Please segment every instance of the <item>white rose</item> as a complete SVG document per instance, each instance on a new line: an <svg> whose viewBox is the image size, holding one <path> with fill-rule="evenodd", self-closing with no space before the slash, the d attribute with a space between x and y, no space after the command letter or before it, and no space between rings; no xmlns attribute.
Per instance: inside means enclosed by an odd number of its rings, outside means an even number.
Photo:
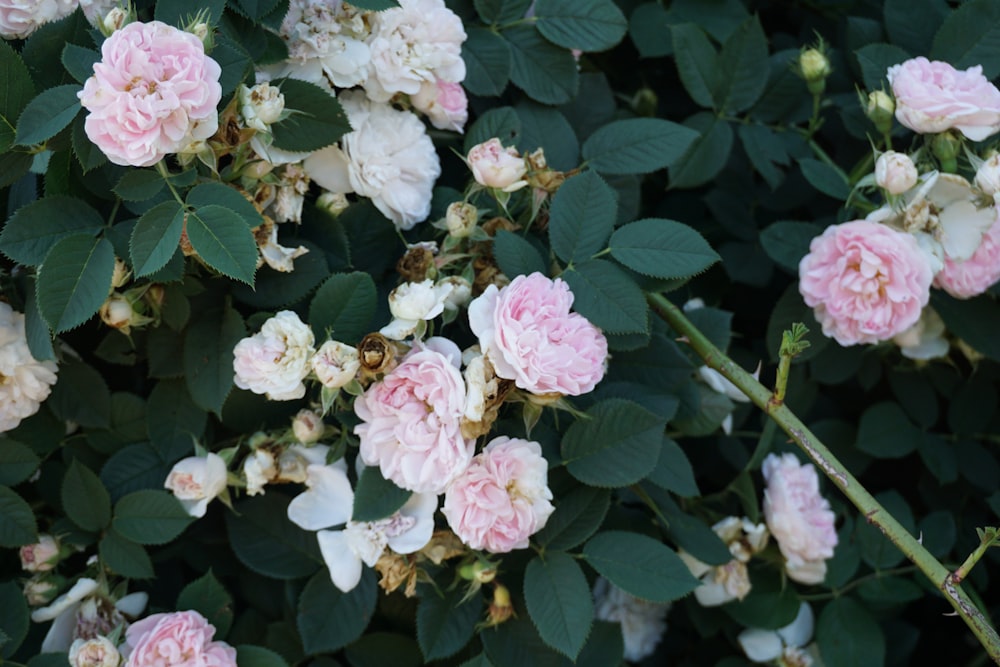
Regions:
<svg viewBox="0 0 1000 667"><path fill-rule="evenodd" d="M77 0L3 0L0 4L0 37L7 39L21 39L25 38L43 24L59 20L67 16L73 12L78 4Z"/></svg>
<svg viewBox="0 0 1000 667"><path fill-rule="evenodd" d="M429 215L433 185L440 173L439 159L423 123L412 112L395 110L391 105L370 102L361 91L348 91L340 94L339 99L354 130L341 138L341 147L335 145L315 152L305 159L303 165L311 179L327 190L345 194L354 192L371 199L376 208L400 229L409 229Z"/></svg>
<svg viewBox="0 0 1000 667"><path fill-rule="evenodd" d="M15 429L21 421L37 412L41 404L49 395L52 386L56 381L57 365L52 361L37 362L32 356L27 344L23 314L14 311L8 304L0 302L0 387L0 433Z"/></svg>
<svg viewBox="0 0 1000 667"><path fill-rule="evenodd" d="M246 480L246 493L251 496L264 493L264 486L275 478L278 473L274 456L268 451L264 449L255 449L245 460L243 466L243 473Z"/></svg>
<svg viewBox="0 0 1000 667"><path fill-rule="evenodd" d="M292 400L302 398L305 394L305 386L302 381L309 372L309 361L314 352L314 337L310 328L300 320L297 314L291 311L281 311L264 323L260 332L239 342L234 349L234 381L237 387L265 395L272 400Z"/></svg>
<svg viewBox="0 0 1000 667"><path fill-rule="evenodd" d="M368 13L339 2L328 2L321 0L292 0L280 30L288 45L289 57L285 64L272 73L275 77L290 76L326 87L350 88L362 84L367 78L371 55L369 47L365 42L370 33L365 17Z"/></svg>
<svg viewBox="0 0 1000 667"><path fill-rule="evenodd" d="M201 517L205 515L208 503L226 489L227 481L227 467L225 461L215 453L208 453L206 457L190 457L183 459L175 464L164 483L164 487L170 490L180 501L190 516Z"/></svg>
<svg viewBox="0 0 1000 667"><path fill-rule="evenodd" d="M322 385L327 388L333 389L342 387L350 382L355 376L360 368L360 359L356 348L337 341L326 341L311 359L310 363L313 371Z"/></svg>
<svg viewBox="0 0 1000 667"><path fill-rule="evenodd" d="M477 183L487 187L500 189L506 192L513 192L527 185L527 181L523 180L527 167L524 160L514 147L503 147L499 139L494 138L475 146L468 153L467 162Z"/></svg>
<svg viewBox="0 0 1000 667"><path fill-rule="evenodd" d="M69 662L72 667L118 667L121 657L119 652L113 643L103 636L98 636L87 640L80 638L74 640L69 652Z"/></svg>
<svg viewBox="0 0 1000 667"><path fill-rule="evenodd" d="M905 154L892 151L887 151L879 156L875 165L875 178L878 185L890 193L896 195L902 194L915 186L919 177L917 169L911 158Z"/></svg>
<svg viewBox="0 0 1000 667"><path fill-rule="evenodd" d="M468 119L467 98L464 90L460 84L438 80L434 82L425 81L421 86L420 90L410 98L415 109L426 115L435 128L462 132Z"/></svg>
<svg viewBox="0 0 1000 667"><path fill-rule="evenodd" d="M665 617L670 609L670 603L653 603L635 597L615 586L603 577L597 577L593 590L595 619L620 623L624 644L624 657L630 661L637 662L652 654L666 629Z"/></svg>
<svg viewBox="0 0 1000 667"><path fill-rule="evenodd" d="M241 84L237 92L240 111L245 127L264 132L269 131L270 124L278 121L284 109L285 102L283 95L278 88L271 86L266 81L251 88Z"/></svg>
<svg viewBox="0 0 1000 667"><path fill-rule="evenodd" d="M474 205L463 202L454 202L447 208L445 221L449 234L456 238L464 238L470 236L478 221L479 215L478 209Z"/></svg>

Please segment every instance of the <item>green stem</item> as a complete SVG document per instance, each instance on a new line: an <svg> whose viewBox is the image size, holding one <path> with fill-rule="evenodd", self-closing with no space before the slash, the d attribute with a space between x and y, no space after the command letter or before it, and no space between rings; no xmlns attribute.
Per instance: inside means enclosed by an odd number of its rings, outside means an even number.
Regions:
<svg viewBox="0 0 1000 667"><path fill-rule="evenodd" d="M163 159L155 164L157 170L163 178L167 186L175 198L182 206L186 206L184 200L182 199L170 180L171 175Z"/></svg>
<svg viewBox="0 0 1000 667"><path fill-rule="evenodd" d="M940 591L973 632L993 661L1000 665L1000 636L970 598L952 578L950 571L928 552L860 483L817 437L813 435L800 419L783 404L775 404L770 391L712 344L684 315L678 307L661 294L649 294L648 299L653 310L687 341L708 366L718 371L733 383L788 434L813 462L844 494L858 509L869 523L876 526Z"/></svg>

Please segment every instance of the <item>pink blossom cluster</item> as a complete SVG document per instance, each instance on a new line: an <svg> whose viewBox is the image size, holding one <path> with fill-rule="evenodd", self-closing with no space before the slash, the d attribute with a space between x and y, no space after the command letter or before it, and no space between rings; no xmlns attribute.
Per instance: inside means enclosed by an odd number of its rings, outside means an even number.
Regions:
<svg viewBox="0 0 1000 667"><path fill-rule="evenodd" d="M918 57L889 68L887 74L896 102L896 118L903 126L922 134L942 132L949 129L956 129L970 140L980 141L1000 131L1000 90L986 79L979 65L958 71L948 63Z"/></svg>
<svg viewBox="0 0 1000 667"><path fill-rule="evenodd" d="M825 334L844 346L888 340L913 325L920 318L921 310L928 302L933 273L928 259L913 236L872 221L856 220L828 227L822 235L812 240L809 253L801 260L799 267L799 289L807 305L814 308L814 313Z"/></svg>
<svg viewBox="0 0 1000 667"><path fill-rule="evenodd" d="M455 343L439 337L415 343L399 364L354 401L354 410L362 422L354 428L360 440L360 455L365 464L379 466L383 475L401 487L420 493L445 493L444 514L455 533L470 547L500 553L527 546L529 537L543 527L552 509L552 495L547 485L547 464L537 441L496 437L475 457L475 439L463 436L463 423L474 413L481 420L484 396L483 359L491 364L497 377L512 380L528 393L577 395L591 391L604 374L608 343L600 331L579 314L570 312L573 296L565 282L538 274L518 277L503 289L491 287L469 305L470 324L479 338L481 354L468 364L479 369L466 380L460 371L461 355Z"/></svg>
<svg viewBox="0 0 1000 667"><path fill-rule="evenodd" d="M203 43L194 35L157 21L147 23L132 23L113 33L102 45L102 60L94 65L94 74L88 79L79 95L82 104L89 112L85 121L86 136L115 164L147 167L159 162L166 154L179 152L193 142L211 137L218 128L217 106L221 98L220 65L206 55Z"/></svg>

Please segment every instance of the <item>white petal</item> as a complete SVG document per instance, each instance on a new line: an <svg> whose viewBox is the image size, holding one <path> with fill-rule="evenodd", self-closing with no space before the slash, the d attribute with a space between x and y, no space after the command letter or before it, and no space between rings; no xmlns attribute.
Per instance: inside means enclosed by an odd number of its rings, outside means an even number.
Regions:
<svg viewBox="0 0 1000 667"><path fill-rule="evenodd" d="M43 640L40 651L41 653L64 652L68 650L72 643L77 624L77 611L81 604L77 602L56 617Z"/></svg>
<svg viewBox="0 0 1000 667"><path fill-rule="evenodd" d="M30 618L35 622L42 622L54 619L71 606L75 605L98 589L99 585L96 580L89 578L81 578L72 586L70 590L56 598L50 605L33 611Z"/></svg>
<svg viewBox="0 0 1000 667"><path fill-rule="evenodd" d="M201 518L206 514L207 508L211 498L196 499L198 500L180 499L179 501L189 515L196 518Z"/></svg>
<svg viewBox="0 0 1000 667"><path fill-rule="evenodd" d="M786 645L794 647L803 647L811 640L814 630L814 615L810 605L806 602L802 602L798 613L795 619L788 625L776 631Z"/></svg>
<svg viewBox="0 0 1000 667"><path fill-rule="evenodd" d="M310 178L324 188L332 192L342 194L353 193L354 189L350 182L349 173L349 160L339 146L333 145L315 152L304 160L303 166Z"/></svg>
<svg viewBox="0 0 1000 667"><path fill-rule="evenodd" d="M951 204L939 213L939 222L943 231L941 241L946 255L954 261L966 261L978 248L982 241L983 236L996 220L997 214L995 208L979 209L972 203L968 201L959 201Z"/></svg>
<svg viewBox="0 0 1000 667"><path fill-rule="evenodd" d="M292 500L287 509L287 513L290 520L306 530L319 530L347 522L351 515L354 495L343 466L313 464L307 467L307 482L308 490L300 494Z"/></svg>
<svg viewBox="0 0 1000 667"><path fill-rule="evenodd" d="M395 318L387 325L382 328L379 333L392 340L402 340L411 335L415 332L419 321L415 320L408 320Z"/></svg>
<svg viewBox="0 0 1000 667"><path fill-rule="evenodd" d="M137 592L125 596L115 603L115 607L125 615L133 617L137 617L141 615L145 608L148 602L148 594L144 592Z"/></svg>
<svg viewBox="0 0 1000 667"><path fill-rule="evenodd" d="M726 590L725 586L719 583L708 581L694 590L694 594L698 602L704 607L709 607L720 606L736 599L736 596L732 595Z"/></svg>
<svg viewBox="0 0 1000 667"><path fill-rule="evenodd" d="M332 581L337 588L346 593L356 587L360 581L362 570L362 561L349 546L344 531L318 531L317 536L321 553L329 571Z"/></svg>
<svg viewBox="0 0 1000 667"><path fill-rule="evenodd" d="M777 633L773 631L753 628L749 628L739 634L737 639L749 659L757 663L765 663L777 658L781 655L783 648L781 639Z"/></svg>

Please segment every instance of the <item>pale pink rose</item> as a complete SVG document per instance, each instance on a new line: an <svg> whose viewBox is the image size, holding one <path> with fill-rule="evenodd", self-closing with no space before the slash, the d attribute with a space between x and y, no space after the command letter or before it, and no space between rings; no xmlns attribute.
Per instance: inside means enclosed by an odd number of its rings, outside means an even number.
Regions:
<svg viewBox="0 0 1000 667"><path fill-rule="evenodd" d="M132 624L127 629L121 651L126 660L124 667L222 667L236 667L236 650L225 642L213 640L215 629L202 615L194 611L180 611L178 612L154 614Z"/></svg>
<svg viewBox="0 0 1000 667"><path fill-rule="evenodd" d="M314 354L314 337L310 328L300 320L294 311L281 311L267 320L257 334L239 341L234 349L234 383L239 388L266 395L270 400L292 400L302 398L305 394L305 386L302 381L311 369L310 362Z"/></svg>
<svg viewBox="0 0 1000 667"><path fill-rule="evenodd" d="M326 388L333 389L343 387L352 381L360 368L360 360L357 349L338 341L328 340L321 346L310 360L311 367L320 383Z"/></svg>
<svg viewBox="0 0 1000 667"><path fill-rule="evenodd" d="M879 156L875 165L875 175L876 183L891 194L898 195L903 193L915 186L918 180L918 172L914 163L908 155L892 151L887 151Z"/></svg>
<svg viewBox="0 0 1000 667"><path fill-rule="evenodd" d="M46 534L40 534L38 543L22 546L19 551L22 569L29 572L46 572L52 570L59 561L59 545L55 538Z"/></svg>
<svg viewBox="0 0 1000 667"><path fill-rule="evenodd" d="M0 37L7 39L24 39L43 24L59 20L67 16L73 12L78 4L76 0L0 0Z"/></svg>
<svg viewBox="0 0 1000 667"><path fill-rule="evenodd" d="M178 152L194 141L209 139L218 129L217 106L221 98L220 65L206 55L201 40L194 35L157 21L147 23L131 23L112 34L102 44L102 60L94 65L94 75L88 79L79 95L82 105L88 109L85 125L87 136L114 164L144 167L154 165L167 154Z"/></svg>
<svg viewBox="0 0 1000 667"><path fill-rule="evenodd" d="M416 109L427 116L433 126L438 129L462 132L468 119L468 102L466 94L461 84L448 82L439 79L433 82L424 82L418 92L411 96L411 102Z"/></svg>
<svg viewBox="0 0 1000 667"><path fill-rule="evenodd" d="M399 0L399 7L370 14L371 34L367 42L371 54L369 76L361 84L370 100L387 103L395 93L416 94L423 83L438 80L454 83L463 82L466 72L465 63L461 55L461 45L467 39L462 20L446 6L444 0Z"/></svg>
<svg viewBox="0 0 1000 667"><path fill-rule="evenodd" d="M475 146L468 153L467 162L477 183L487 187L498 188L508 192L513 192L527 185L527 181L523 180L527 167L524 160L515 148L511 147L504 148L498 138L494 138Z"/></svg>
<svg viewBox="0 0 1000 667"><path fill-rule="evenodd" d="M98 636L87 640L80 638L75 639L71 645L68 658L71 667L118 667L120 662L120 653L113 643L106 637Z"/></svg>
<svg viewBox="0 0 1000 667"><path fill-rule="evenodd" d="M560 279L552 280L537 272L527 276L519 276L501 290L492 285L481 295L471 302L468 309L470 326L479 339L480 347L493 366L497 376L515 381L516 386L534 394L556 393L575 396L590 392L604 376L608 342L601 331L580 314L570 312L574 297L566 283Z"/></svg>
<svg viewBox="0 0 1000 667"><path fill-rule="evenodd" d="M970 258L959 263L945 256L944 267L935 277L934 286L944 290L956 298L965 299L980 295L1000 279L1000 216L983 236L980 244Z"/></svg>
<svg viewBox="0 0 1000 667"><path fill-rule="evenodd" d="M441 494L449 483L468 466L473 454L475 441L462 436L460 426L466 400L466 387L459 369L461 355L455 343L442 338L430 338L424 343L417 342L396 368L355 400L354 411L363 422L353 429L360 439L360 455L365 464L379 466L383 476L402 488L421 493Z"/></svg>
<svg viewBox="0 0 1000 667"><path fill-rule="evenodd" d="M172 492L191 516L200 517L205 515L208 503L226 489L227 481L227 467L225 461L219 455L209 452L205 457L194 456L183 459L175 464L164 483L164 487Z"/></svg>
<svg viewBox="0 0 1000 667"><path fill-rule="evenodd" d="M827 227L822 235L812 239L809 253L801 261L799 267L799 289L807 305L814 308L814 313L825 335L845 346L886 340L907 329L919 319L921 310L929 301L929 289L933 276L929 262L913 236L872 221L857 220Z"/></svg>
<svg viewBox="0 0 1000 667"><path fill-rule="evenodd" d="M820 495L818 475L813 465L800 463L794 454L775 455L771 453L762 464L762 471L767 487L764 492L763 509L766 522L786 560L786 571L792 579L806 583L820 583L825 575L825 560L831 558L838 541L834 515L827 500Z"/></svg>
<svg viewBox="0 0 1000 667"><path fill-rule="evenodd" d="M942 132L954 128L973 141L980 141L1000 130L1000 91L983 76L981 65L962 71L957 70L947 63L918 57L889 68L887 74L896 102L896 119L910 129L922 134Z"/></svg>
<svg viewBox="0 0 1000 667"><path fill-rule="evenodd" d="M530 536L542 528L554 509L551 503L552 494L547 485L547 463L537 442L501 436L494 439L474 458L466 471L456 479L446 491L443 513L453 531L469 548L496 553L505 553L528 546Z"/></svg>

